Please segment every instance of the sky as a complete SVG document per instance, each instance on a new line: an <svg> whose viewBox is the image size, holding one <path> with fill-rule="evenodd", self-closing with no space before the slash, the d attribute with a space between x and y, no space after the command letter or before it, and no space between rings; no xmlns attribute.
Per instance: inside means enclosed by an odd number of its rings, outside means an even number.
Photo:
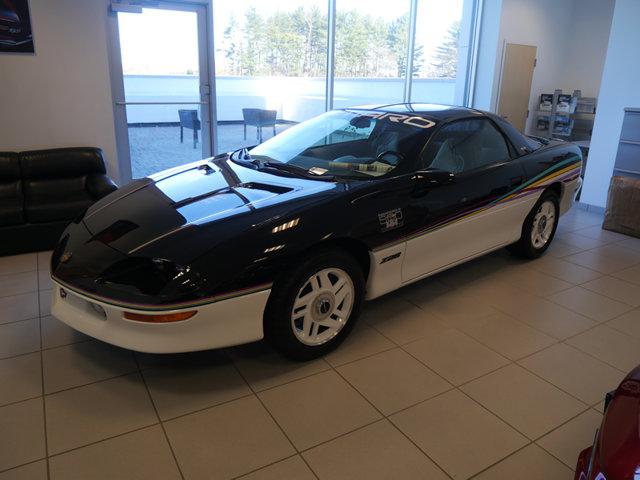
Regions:
<svg viewBox="0 0 640 480"><path fill-rule="evenodd" d="M118 13L120 40L123 64L124 74L186 74L198 71L198 41L196 12L189 12L144 8L142 14ZM424 53L427 58L436 46L440 44L452 22L460 19L464 0L419 0L416 34L416 45L424 45ZM264 14L295 9L301 5L316 5L323 10L327 8L327 1L321 0L214 0L214 43L228 25L230 16L234 15L236 19L242 19L244 11L251 6L255 6L257 10ZM336 0L336 9L341 10L359 10L370 15L388 20L401 16L409 11L409 0Z"/></svg>

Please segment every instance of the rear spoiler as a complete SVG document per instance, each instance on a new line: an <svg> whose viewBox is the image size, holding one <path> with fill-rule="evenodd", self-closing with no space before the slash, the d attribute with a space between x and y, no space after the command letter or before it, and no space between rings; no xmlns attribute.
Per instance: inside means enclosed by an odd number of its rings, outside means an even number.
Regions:
<svg viewBox="0 0 640 480"><path fill-rule="evenodd" d="M527 135L527 137L532 139L544 145L548 145L550 143L550 139L533 135Z"/></svg>

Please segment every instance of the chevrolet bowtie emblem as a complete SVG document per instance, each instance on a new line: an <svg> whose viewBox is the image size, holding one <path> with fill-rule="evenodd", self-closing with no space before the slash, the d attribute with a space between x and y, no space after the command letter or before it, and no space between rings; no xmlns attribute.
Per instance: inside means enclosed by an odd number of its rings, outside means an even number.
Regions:
<svg viewBox="0 0 640 480"><path fill-rule="evenodd" d="M61 256L60 261L61 263L65 263L71 259L72 255L72 253L70 252L66 252Z"/></svg>

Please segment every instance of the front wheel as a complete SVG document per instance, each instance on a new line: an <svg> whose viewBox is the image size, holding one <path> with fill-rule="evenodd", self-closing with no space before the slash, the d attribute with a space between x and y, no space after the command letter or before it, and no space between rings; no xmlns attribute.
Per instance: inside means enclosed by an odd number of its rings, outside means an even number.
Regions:
<svg viewBox="0 0 640 480"><path fill-rule="evenodd" d="M553 191L545 191L525 220L523 225L521 237L519 241L508 248L513 253L526 258L535 259L542 255L551 244L557 228L559 217L559 202L558 197Z"/></svg>
<svg viewBox="0 0 640 480"><path fill-rule="evenodd" d="M317 254L304 262L275 283L265 313L265 337L279 351L286 356L298 360L309 360L325 354L337 347L349 333L358 317L364 294L364 280L361 267L350 255L340 250L328 250Z"/></svg>

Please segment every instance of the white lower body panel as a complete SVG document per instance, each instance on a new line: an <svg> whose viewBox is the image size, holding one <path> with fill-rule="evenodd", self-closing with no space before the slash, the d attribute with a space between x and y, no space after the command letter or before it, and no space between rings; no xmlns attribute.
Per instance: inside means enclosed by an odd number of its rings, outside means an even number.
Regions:
<svg viewBox="0 0 640 480"><path fill-rule="evenodd" d="M373 299L409 284L471 260L516 242L520 238L524 221L540 197L542 190L502 205L498 205L474 216L374 252L370 252L370 273L367 284L366 300ZM561 216L570 209L583 182L579 178L564 183L559 207Z"/></svg>
<svg viewBox="0 0 640 480"><path fill-rule="evenodd" d="M560 215L562 215L568 211L572 207L575 202L575 198L579 192L582 186L582 178L578 177L578 178L562 185L564 191L560 203Z"/></svg>
<svg viewBox="0 0 640 480"><path fill-rule="evenodd" d="M271 290L265 290L190 308L153 312L124 308L98 301L73 291L54 282L52 305L52 315L71 327L94 338L125 348L148 353L176 353L212 349L242 344L258 340L263 338L263 313ZM125 310L129 312L145 314L166 314L189 310L197 310L196 314L188 320L170 323L148 323L129 320L122 317ZM105 312L103 316L93 305L99 305ZM63 298L59 291L62 287L67 295Z"/></svg>
<svg viewBox="0 0 640 480"><path fill-rule="evenodd" d="M407 240L406 254L402 263L402 282L407 282L431 272L439 271L444 267L454 264L462 259L470 258L504 245L515 242L520 238L523 222L539 197L540 193L534 193L504 204L500 204L481 212L457 221L438 229Z"/></svg>
<svg viewBox="0 0 640 480"><path fill-rule="evenodd" d="M401 243L370 253L370 272L367 280L366 293L365 299L373 299L399 288L402 283L402 263L406 248L406 241Z"/></svg>

